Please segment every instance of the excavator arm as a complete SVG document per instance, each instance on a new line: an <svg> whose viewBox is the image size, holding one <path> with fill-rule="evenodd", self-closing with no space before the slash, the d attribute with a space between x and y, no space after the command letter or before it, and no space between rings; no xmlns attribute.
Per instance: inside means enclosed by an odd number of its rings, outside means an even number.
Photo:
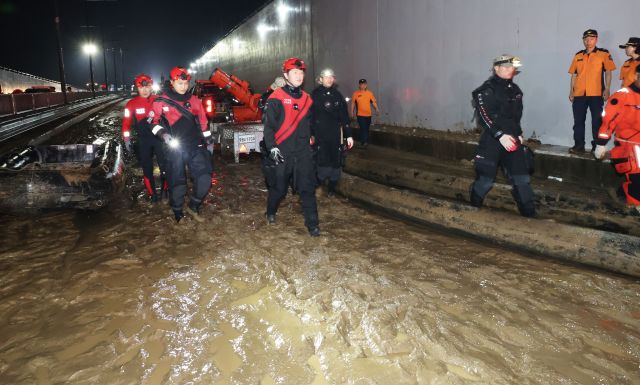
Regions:
<svg viewBox="0 0 640 385"><path fill-rule="evenodd" d="M261 95L252 93L249 88L249 83L240 79L233 75L229 75L217 67L211 76L209 80L214 84L234 97L243 106L236 106L232 107L235 122L260 121L262 113L258 106Z"/></svg>

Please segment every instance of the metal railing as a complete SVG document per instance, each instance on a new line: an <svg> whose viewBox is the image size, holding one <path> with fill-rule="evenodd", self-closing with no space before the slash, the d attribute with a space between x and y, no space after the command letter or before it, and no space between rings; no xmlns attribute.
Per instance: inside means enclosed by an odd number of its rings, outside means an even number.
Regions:
<svg viewBox="0 0 640 385"><path fill-rule="evenodd" d="M46 109L32 114L18 115L4 119L0 121L0 143L19 135L39 126L67 116L91 107L96 106L118 100L121 96L113 94L111 95L105 95L95 98L86 98L83 100L56 108ZM88 94L91 95L90 91Z"/></svg>
<svg viewBox="0 0 640 385"><path fill-rule="evenodd" d="M47 93L25 93L0 95L0 117L12 115L16 115L23 112L39 110L40 109L63 105L64 103L64 95L60 92L49 92ZM70 103L80 100L91 98L92 92L67 92L67 100ZM107 94L106 92L96 92L96 96Z"/></svg>

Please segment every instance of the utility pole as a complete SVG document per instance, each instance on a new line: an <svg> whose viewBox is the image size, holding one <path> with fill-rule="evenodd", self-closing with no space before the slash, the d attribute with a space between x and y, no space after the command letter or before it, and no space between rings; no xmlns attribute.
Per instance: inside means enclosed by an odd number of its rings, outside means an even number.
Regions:
<svg viewBox="0 0 640 385"><path fill-rule="evenodd" d="M85 16L85 21L87 25L86 28L94 28L96 27L100 29L101 36L102 40L103 62L104 68L104 80L107 93L109 90L108 74L107 65L107 49L105 44L105 40L104 25L94 26L89 25L88 6L87 7L88 2L98 3L99 2L117 2L117 0L84 0ZM118 81L114 80L114 84L117 89L117 82Z"/></svg>
<svg viewBox="0 0 640 385"><path fill-rule="evenodd" d="M127 94L126 93L126 80L125 75L124 56L124 51L121 47L120 49L121 61L122 82L123 89L123 93Z"/></svg>
<svg viewBox="0 0 640 385"><path fill-rule="evenodd" d="M117 93L118 84L117 80L116 63L116 51L115 47L113 48L111 48L113 55L113 68L114 82L115 90Z"/></svg>
<svg viewBox="0 0 640 385"><path fill-rule="evenodd" d="M104 31L103 27L100 27L100 29L102 37L102 46L103 54L104 74L105 83L107 94L109 90L109 85L107 73L107 62L106 53L107 49L105 45Z"/></svg>
<svg viewBox="0 0 640 385"><path fill-rule="evenodd" d="M68 104L67 95L63 56L63 50L61 41L60 26L59 8L59 4L58 0L54 0L55 16L54 20L55 24L56 32L57 44L58 58L59 72L61 87L61 91L63 94L64 105Z"/></svg>
<svg viewBox="0 0 640 385"><path fill-rule="evenodd" d="M89 66L90 70L91 86L92 97L95 98L95 83L93 75L92 58L93 54L97 53L97 48L94 44L90 43L88 43L84 45L84 52L89 55Z"/></svg>
<svg viewBox="0 0 640 385"><path fill-rule="evenodd" d="M92 93L92 98L95 98L95 84L93 76L92 60L92 56L95 52L95 46L91 43L86 43L83 48L85 52L89 55L90 80L90 89ZM84 4L85 20L85 27L90 29L89 21L88 8L87 1L85 0ZM89 33L87 28L87 34ZM88 39L91 40L93 39Z"/></svg>

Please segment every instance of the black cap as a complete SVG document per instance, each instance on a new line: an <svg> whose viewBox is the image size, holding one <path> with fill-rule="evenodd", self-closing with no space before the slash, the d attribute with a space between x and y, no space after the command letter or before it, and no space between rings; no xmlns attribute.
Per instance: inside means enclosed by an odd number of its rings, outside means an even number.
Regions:
<svg viewBox="0 0 640 385"><path fill-rule="evenodd" d="M587 29L583 34L583 39L589 37L598 37L598 33L596 30L592 29Z"/></svg>
<svg viewBox="0 0 640 385"><path fill-rule="evenodd" d="M361 84L366 84L367 82L367 80L363 78L361 79L360 79L358 83Z"/></svg>
<svg viewBox="0 0 640 385"><path fill-rule="evenodd" d="M619 45L619 48L624 49L628 46L640 47L640 38L638 37L630 37L627 43L623 45Z"/></svg>

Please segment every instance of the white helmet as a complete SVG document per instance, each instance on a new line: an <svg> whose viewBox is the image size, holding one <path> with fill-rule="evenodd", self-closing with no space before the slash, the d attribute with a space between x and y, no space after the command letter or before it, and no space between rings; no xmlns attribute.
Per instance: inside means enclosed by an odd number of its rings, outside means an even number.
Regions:
<svg viewBox="0 0 640 385"><path fill-rule="evenodd" d="M335 79L335 74L333 70L330 68L324 68L320 73L318 79L318 83L321 84L322 82L322 78L325 77L334 77Z"/></svg>

